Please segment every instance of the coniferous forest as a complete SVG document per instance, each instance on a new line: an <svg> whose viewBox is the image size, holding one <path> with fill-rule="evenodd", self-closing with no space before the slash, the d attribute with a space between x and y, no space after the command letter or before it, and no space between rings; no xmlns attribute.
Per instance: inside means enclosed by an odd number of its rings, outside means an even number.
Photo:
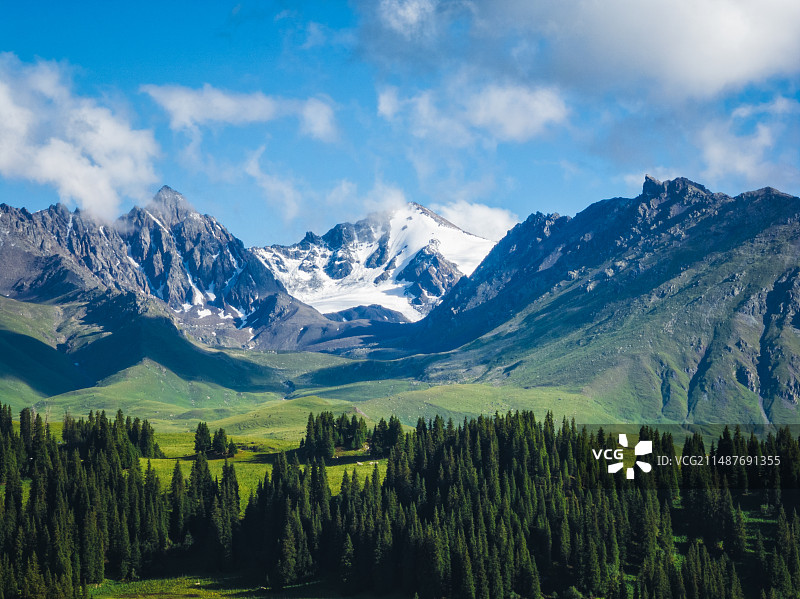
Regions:
<svg viewBox="0 0 800 599"><path fill-rule="evenodd" d="M212 478L205 453L199 451L186 480L177 463L170 481L160 481L151 467L142 470L139 459L161 454L148 423L96 413L78 421L68 417L58 440L39 416L23 410L17 431L9 407L1 407L0 420L0 599L87 596L88 586L104 579L180 575L187 565L259 578L260 584L277 589L308 580L324 580L346 595L398 593L425 598L597 597L649 599L796 598L800 584L798 485L800 481L800 447L787 428L761 439L726 429L708 448L698 434L677 446L670 434L643 427L638 439L653 441L653 454L639 459L653 464L651 472L627 479L623 473L611 474L591 450L616 449L616 438L600 430L592 431L527 412L483 417L456 425L439 417L395 435L396 424L381 423L362 441L366 429L358 420L336 422L324 415L308 420L314 449L333 434L343 443L368 443L377 433L388 462L385 477L346 474L337 495L330 492L324 458L315 451L281 453L241 513L235 467L226 463L220 479ZM702 456L697 465L677 466L676 456ZM672 457L670 465L656 465L660 455ZM25 499L23 480L30 482Z"/></svg>

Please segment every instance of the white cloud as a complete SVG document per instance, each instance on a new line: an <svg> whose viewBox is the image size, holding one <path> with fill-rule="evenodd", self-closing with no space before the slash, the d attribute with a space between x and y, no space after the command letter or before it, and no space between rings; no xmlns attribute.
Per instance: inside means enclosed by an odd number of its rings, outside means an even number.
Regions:
<svg viewBox="0 0 800 599"><path fill-rule="evenodd" d="M305 40L300 46L300 48L307 51L319 48L326 49L341 47L349 49L355 44L356 40L353 30L347 29L334 29L324 24L312 21L306 24L304 28Z"/></svg>
<svg viewBox="0 0 800 599"><path fill-rule="evenodd" d="M762 123L756 124L756 130L750 135L736 135L726 123L711 123L700 134L700 141L702 152L706 165L705 176L712 180L717 181L728 175L740 175L752 182L767 180L775 169L767 158L767 153L774 145L775 135L772 127Z"/></svg>
<svg viewBox="0 0 800 599"><path fill-rule="evenodd" d="M519 217L507 209L492 207L479 203L472 203L462 200L442 205L435 204L430 207L446 219L464 230L489 240L496 241L504 237L507 231L520 221Z"/></svg>
<svg viewBox="0 0 800 599"><path fill-rule="evenodd" d="M326 194L326 204L335 206L352 205L357 197L357 185L349 180L341 180L333 189Z"/></svg>
<svg viewBox="0 0 800 599"><path fill-rule="evenodd" d="M397 88L393 87L389 87L379 92L378 101L378 112L379 116L391 121L402 108L402 103L399 97Z"/></svg>
<svg viewBox="0 0 800 599"><path fill-rule="evenodd" d="M380 0L378 11L380 19L387 28L409 39L420 34L432 25L437 3L430 0Z"/></svg>
<svg viewBox="0 0 800 599"><path fill-rule="evenodd" d="M295 183L290 179L263 170L260 163L266 147L261 147L251 155L245 164L244 169L247 174L254 179L255 183L261 188L267 202L279 209L286 220L294 219L299 214L303 198Z"/></svg>
<svg viewBox="0 0 800 599"><path fill-rule="evenodd" d="M484 172L497 165L515 168L519 161L506 161L507 152L491 153L495 144L529 143L532 151L551 149L553 164L566 159L588 165L586 175L604 162L634 189L641 189L645 166L652 165L648 172L660 178L688 175L734 191L744 185L774 185L797 193L800 128L800 100L794 92L800 72L800 6L796 0L562 0L557 2L522 0L433 0L418 6L397 1L356 2L363 15L360 27L362 53L380 67L386 86L378 89L378 113L397 134L408 133L419 139L406 140L406 152L418 150L423 140L438 171L460 151L459 161L473 160L473 171ZM448 194L435 196L441 203L462 198ZM478 202L494 196L483 195L464 199ZM421 85L410 92L402 84Z"/></svg>
<svg viewBox="0 0 800 599"><path fill-rule="evenodd" d="M459 147L470 145L473 141L473 136L468 127L464 112L449 110L443 111L439 110L434 93L430 91L424 91L408 101L411 108L410 120L411 124L411 133L417 137L434 140L437 144Z"/></svg>
<svg viewBox="0 0 800 599"><path fill-rule="evenodd" d="M302 121L301 130L306 134L316 139L323 141L333 141L336 137L336 129L333 109L327 103L315 98L311 98L302 105L301 113Z"/></svg>
<svg viewBox="0 0 800 599"><path fill-rule="evenodd" d="M145 85L140 88L146 93L169 114L171 129L195 132L202 126L216 123L237 126L259 123L266 123L281 117L294 116L299 119L301 132L311 137L324 141L333 141L337 135L333 108L320 98L310 98L304 101L268 96L260 92L240 93L222 90L206 84L202 88L196 89L178 85Z"/></svg>
<svg viewBox="0 0 800 599"><path fill-rule="evenodd" d="M259 92L248 94L235 93L217 89L206 84L200 89L194 89L178 85L145 85L140 88L170 114L170 127L176 130L197 128L197 126L212 123L225 123L235 125L242 125L273 120L278 116L281 108L279 102Z"/></svg>
<svg viewBox="0 0 800 599"><path fill-rule="evenodd" d="M365 213L392 211L407 203L406 195L399 187L386 183L379 178L375 180L371 189L361 193L357 184L345 178L337 182L326 192L310 187L307 181L278 173L277 167L263 157L267 147L263 146L249 156L243 167L244 172L253 179L262 192L267 203L277 209L284 221L290 221L300 217L307 223L310 221L320 223L335 214L335 222L362 218Z"/></svg>
<svg viewBox="0 0 800 599"><path fill-rule="evenodd" d="M695 134L694 142L699 150L705 167L702 176L733 191L746 184L749 188L772 186L795 193L800 182L797 141L800 136L800 123L796 117L800 112L800 102L777 95L773 100L758 104L743 104L733 109L728 118L712 119Z"/></svg>
<svg viewBox="0 0 800 599"><path fill-rule="evenodd" d="M150 195L149 186L157 182L152 162L160 151L151 131L133 129L129 122L91 98L75 96L61 67L53 63L24 64L11 54L1 54L0 59L0 175L10 178L19 178L54 187L63 201L74 201L84 210L102 219L111 220L116 216L122 195L141 201Z"/></svg>
<svg viewBox="0 0 800 599"><path fill-rule="evenodd" d="M311 22L306 25L306 40L301 46L302 49L306 50L325 45L328 40L328 32L326 27L319 23Z"/></svg>
<svg viewBox="0 0 800 599"><path fill-rule="evenodd" d="M438 206L463 202L470 204L486 198L495 197L507 189L499 190L495 174L488 169L475 168L474 164L465 163L462 156L444 156L440 149L422 148L417 151L409 151L406 156L414 168L423 195L435 199ZM511 181L507 180L501 182L502 188L507 188Z"/></svg>
<svg viewBox="0 0 800 599"><path fill-rule="evenodd" d="M518 10L530 19L526 22L538 29L554 47L555 69L563 68L567 76L585 77L590 82L601 82L605 88L632 81L655 81L667 96L708 97L726 89L763 81L770 77L793 75L800 72L800 35L800 4L793 0L767 0L763 2L706 0L608 0L601 2L586 0L568 0L557 3L535 3L509 2L516 9L503 18L519 18Z"/></svg>
<svg viewBox="0 0 800 599"><path fill-rule="evenodd" d="M362 41L377 61L393 63L410 59L417 65L450 70L459 63L491 71L495 77L533 76L558 85L596 91L640 89L657 101L711 97L723 91L762 83L773 77L792 77L800 73L800 4L795 0L603 0L567 0L539 2L528 0L471 0L436 3L432 0L386 0L360 3L372 18L365 19ZM394 42L398 35L409 47L408 40L423 41L415 52ZM371 25L376 22L382 27L376 31Z"/></svg>
<svg viewBox="0 0 800 599"><path fill-rule="evenodd" d="M578 164L566 159L560 159L557 163L561 169L563 174L564 179L568 180L583 174L584 168Z"/></svg>
<svg viewBox="0 0 800 599"><path fill-rule="evenodd" d="M526 142L543 133L547 126L565 123L569 112L566 103L556 90L548 88L533 88L521 85L487 85L483 87L469 82L460 82L453 85L443 94L432 90L425 90L405 99L400 98L395 88L386 88L378 94L378 114L391 121L405 117L410 132L416 137L433 141L440 145L455 147L467 147L479 139L509 142Z"/></svg>
<svg viewBox="0 0 800 599"><path fill-rule="evenodd" d="M782 116L800 113L800 103L796 100L780 96L769 102L758 104L749 104L740 106L735 109L731 115L735 118L740 118L745 119L750 117L763 115L774 116Z"/></svg>
<svg viewBox="0 0 800 599"><path fill-rule="evenodd" d="M403 190L396 186L384 182L379 179L374 182L373 187L362 200L362 203L367 212L377 212L394 210L406 204L408 201Z"/></svg>
<svg viewBox="0 0 800 599"><path fill-rule="evenodd" d="M379 178L374 181L372 188L364 194L360 193L357 184L346 179L339 181L322 199L327 206L337 207L337 211L344 210L348 216L342 218L362 218L364 213L391 211L407 203L405 193L398 187L384 182Z"/></svg>
<svg viewBox="0 0 800 599"><path fill-rule="evenodd" d="M472 97L468 103L468 118L473 125L484 128L495 138L505 141L525 142L540 134L547 125L565 122L568 112L565 102L558 93L551 89L543 88L533 89L518 85L490 85Z"/></svg>

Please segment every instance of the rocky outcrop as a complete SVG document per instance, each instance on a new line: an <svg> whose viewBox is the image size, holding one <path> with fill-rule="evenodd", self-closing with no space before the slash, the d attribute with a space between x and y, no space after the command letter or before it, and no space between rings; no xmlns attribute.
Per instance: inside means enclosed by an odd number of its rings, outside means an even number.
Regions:
<svg viewBox="0 0 800 599"><path fill-rule="evenodd" d="M400 281L407 281L411 283L408 291L413 297L412 304L424 307L428 310L436 305L463 275L455 264L449 261L438 252L438 243L430 243L415 254L405 267L395 277Z"/></svg>

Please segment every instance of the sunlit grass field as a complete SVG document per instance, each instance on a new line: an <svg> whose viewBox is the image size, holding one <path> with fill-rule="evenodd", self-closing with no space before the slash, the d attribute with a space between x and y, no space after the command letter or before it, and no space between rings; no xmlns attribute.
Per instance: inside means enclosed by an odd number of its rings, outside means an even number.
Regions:
<svg viewBox="0 0 800 599"><path fill-rule="evenodd" d="M251 493L255 493L259 482L263 482L266 475L271 472L272 463L280 451L287 452L287 459L293 460L299 443L294 441L266 438L259 435L229 435L229 439L234 441L240 449L237 455L227 460L234 465L240 492L241 509L244 509ZM189 478L194 458L194 433L156 433L156 440L167 458L163 459L140 458L143 472L149 463L159 477L163 489L167 489L171 481L176 462L180 465L184 478ZM382 481L386 471L386 459L376 460L361 452L346 451L326 462L329 485L333 494L338 494L345 471L351 476L355 470L362 485L365 478L370 477L376 466ZM225 458L209 459L209 467L212 477L221 478Z"/></svg>
<svg viewBox="0 0 800 599"><path fill-rule="evenodd" d="M320 582L294 586L279 592L272 592L254 583L234 578L219 577L215 578L185 576L177 578L162 578L128 582L107 581L90 589L90 596L99 599L123 598L130 599L181 599L186 598L211 599L231 597L240 598L295 599L339 599L342 595L330 585ZM374 599L372 594L358 594L355 599ZM394 599L397 595L383 595L384 599Z"/></svg>

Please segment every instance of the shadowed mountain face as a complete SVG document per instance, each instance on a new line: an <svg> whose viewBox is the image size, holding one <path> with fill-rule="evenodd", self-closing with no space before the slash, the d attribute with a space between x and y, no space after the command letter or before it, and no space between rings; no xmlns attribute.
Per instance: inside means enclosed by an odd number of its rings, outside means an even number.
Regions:
<svg viewBox="0 0 800 599"><path fill-rule="evenodd" d="M800 200L769 188L729 198L683 178L663 183L648 177L641 195L633 199L618 198L596 203L573 218L535 214L509 232L470 277L462 279L428 318L418 324L407 346L435 353L460 347L459 352L443 354L424 370L423 378L442 381L471 380L527 386L560 385L578 389L598 399L626 406L630 414L670 420L748 422L795 419L800 388Z"/></svg>

